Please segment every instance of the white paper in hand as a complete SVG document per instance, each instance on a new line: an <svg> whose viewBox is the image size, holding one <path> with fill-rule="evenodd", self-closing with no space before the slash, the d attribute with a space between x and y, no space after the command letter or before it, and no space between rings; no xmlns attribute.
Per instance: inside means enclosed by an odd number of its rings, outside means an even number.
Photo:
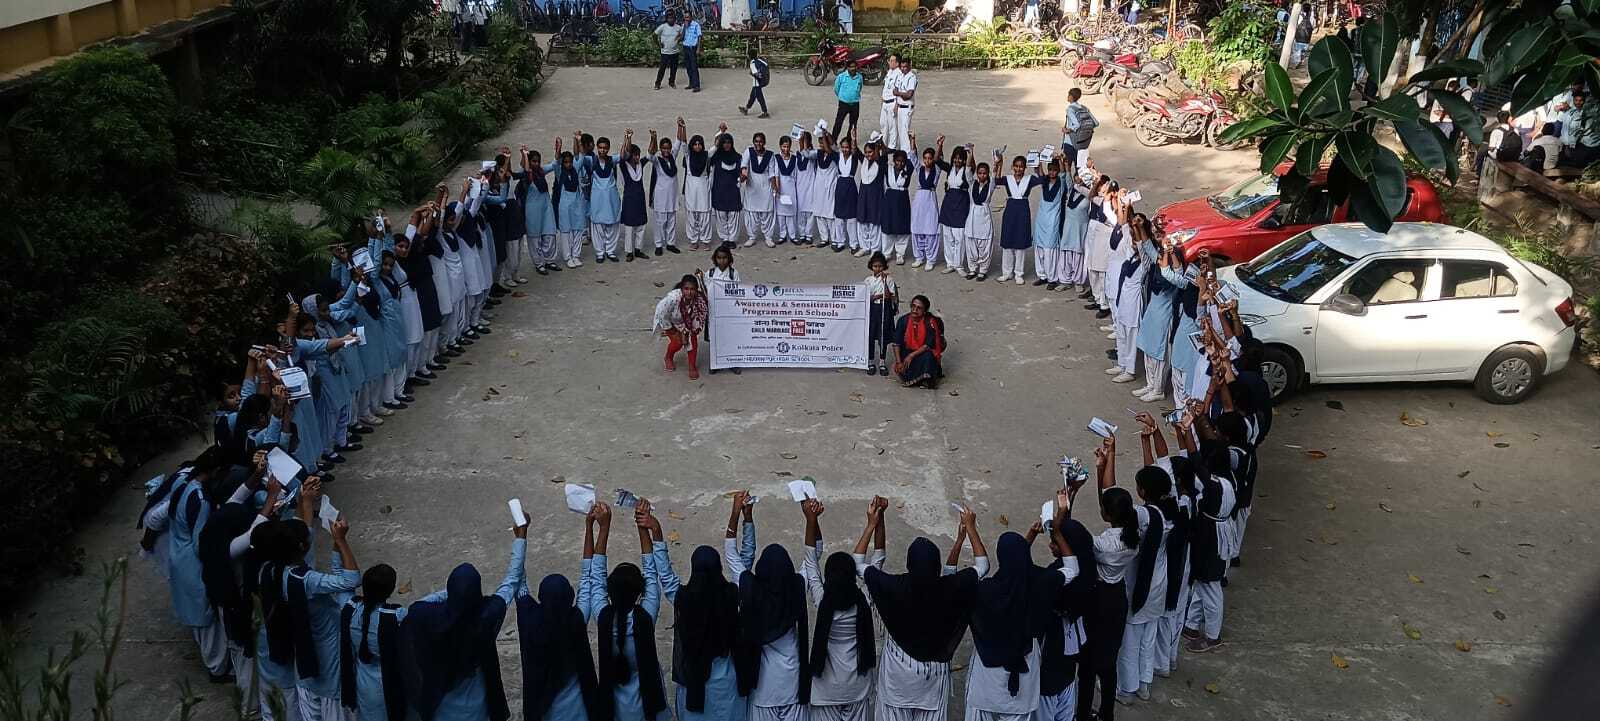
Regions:
<svg viewBox="0 0 1600 721"><path fill-rule="evenodd" d="M364 326L354 326L353 332L357 339L357 345L367 345L367 338Z"/></svg>
<svg viewBox="0 0 1600 721"><path fill-rule="evenodd" d="M514 527L520 527L528 524L528 520L524 512L520 499L514 498L508 501L508 505L514 523Z"/></svg>
<svg viewBox="0 0 1600 721"><path fill-rule="evenodd" d="M814 134L819 136L828 131L829 126L827 121L823 119L819 119L816 124L814 130Z"/></svg>
<svg viewBox="0 0 1600 721"><path fill-rule="evenodd" d="M791 138L798 141L804 131L804 127L799 123L797 122L792 124L790 135Z"/></svg>
<svg viewBox="0 0 1600 721"><path fill-rule="evenodd" d="M966 510L964 504L957 502L951 502L950 506L955 513L959 516L965 515Z"/></svg>
<svg viewBox="0 0 1600 721"><path fill-rule="evenodd" d="M1111 438L1117 431L1119 427L1098 417L1093 417L1088 425L1088 430L1093 433L1103 438Z"/></svg>
<svg viewBox="0 0 1600 721"><path fill-rule="evenodd" d="M280 448L273 448L267 455L268 470L271 476L278 480L280 484L286 486L291 483L303 469L301 465L292 457Z"/></svg>
<svg viewBox="0 0 1600 721"><path fill-rule="evenodd" d="M567 483L564 487L567 506L571 511L581 514L587 514L596 503L596 495L593 485Z"/></svg>
<svg viewBox="0 0 1600 721"><path fill-rule="evenodd" d="M285 387L290 400L300 400L311 396L308 379L304 370L299 368L291 367L278 372L277 376Z"/></svg>
<svg viewBox="0 0 1600 721"><path fill-rule="evenodd" d="M1041 158L1040 153L1036 150L1029 150L1026 156L1026 165L1031 168L1039 164Z"/></svg>
<svg viewBox="0 0 1600 721"><path fill-rule="evenodd" d="M339 518L340 513L337 508L333 505L329 496L323 495L321 499L321 505L318 513L318 517L321 521L323 528L330 531L332 523Z"/></svg>
<svg viewBox="0 0 1600 721"><path fill-rule="evenodd" d="M807 500L813 500L818 498L817 491L814 483L809 480L796 480L788 482L788 489L794 502L801 502Z"/></svg>
<svg viewBox="0 0 1600 721"><path fill-rule="evenodd" d="M1130 204L1136 203L1142 200L1142 192L1138 190L1133 190L1126 194L1124 198L1125 201Z"/></svg>
<svg viewBox="0 0 1600 721"><path fill-rule="evenodd" d="M1044 524L1049 524L1053 522L1056 508L1054 499L1043 503L1040 512L1040 521Z"/></svg>

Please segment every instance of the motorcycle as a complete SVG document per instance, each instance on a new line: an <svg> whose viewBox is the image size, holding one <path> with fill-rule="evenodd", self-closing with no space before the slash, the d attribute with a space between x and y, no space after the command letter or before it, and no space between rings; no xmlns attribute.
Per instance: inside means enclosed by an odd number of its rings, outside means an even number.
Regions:
<svg viewBox="0 0 1600 721"><path fill-rule="evenodd" d="M1175 104L1164 98L1141 98L1138 102L1141 111L1134 123L1135 138L1144 146L1155 147L1175 141L1188 142L1197 140L1220 150L1233 150L1246 146L1248 141L1238 141L1226 144L1220 142L1221 132L1238 120L1232 111L1223 105L1223 98L1218 93L1206 93L1182 99Z"/></svg>
<svg viewBox="0 0 1600 721"><path fill-rule="evenodd" d="M1112 84L1142 86L1150 84L1155 76L1163 76L1172 71L1169 64L1157 62L1141 63L1136 52L1116 52L1114 43L1103 41L1092 45L1062 38L1057 40L1063 51L1058 57L1062 72L1086 94L1095 94Z"/></svg>
<svg viewBox="0 0 1600 721"><path fill-rule="evenodd" d="M888 51L880 45L861 50L853 50L848 44L837 44L825 39L820 42L816 53L810 56L804 67L805 82L813 86L821 86L828 78L841 72L850 65L858 65L866 84L877 84L882 82L887 72L886 60Z"/></svg>

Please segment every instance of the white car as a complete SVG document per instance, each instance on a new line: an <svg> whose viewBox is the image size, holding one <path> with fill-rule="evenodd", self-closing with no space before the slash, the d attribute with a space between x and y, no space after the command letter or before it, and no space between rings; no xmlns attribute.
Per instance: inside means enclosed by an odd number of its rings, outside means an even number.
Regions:
<svg viewBox="0 0 1600 721"><path fill-rule="evenodd" d="M1262 371L1276 399L1293 392L1305 381L1312 383L1411 381L1472 381L1481 397L1496 404L1517 403L1532 393L1543 375L1559 371L1567 364L1577 335L1571 285L1546 269L1514 258L1495 242L1465 229L1430 223L1396 223L1386 235L1357 224L1322 225L1282 242L1246 264L1221 269L1218 276L1238 288L1241 319L1266 346Z"/></svg>

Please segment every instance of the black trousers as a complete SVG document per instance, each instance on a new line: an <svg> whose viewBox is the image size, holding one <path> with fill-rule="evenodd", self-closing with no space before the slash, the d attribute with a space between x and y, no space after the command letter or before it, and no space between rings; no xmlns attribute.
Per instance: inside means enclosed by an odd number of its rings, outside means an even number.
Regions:
<svg viewBox="0 0 1600 721"><path fill-rule="evenodd" d="M683 60L688 83L690 88L701 88L697 57L698 46L684 46L682 50Z"/></svg>
<svg viewBox="0 0 1600 721"><path fill-rule="evenodd" d="M848 103L839 101L834 123L832 127L835 140L846 137L849 131L843 126L843 122L848 118L851 130L858 124L860 106L859 102L855 103Z"/></svg>
<svg viewBox="0 0 1600 721"><path fill-rule="evenodd" d="M1099 681L1101 698L1098 713L1099 721L1113 721L1116 707L1117 671L1116 661L1121 647L1128 609L1125 583L1119 582L1115 584L1100 583L1096 588L1096 606L1092 615L1085 619L1089 646L1080 657L1078 668L1077 719L1087 718L1094 712L1095 682Z"/></svg>
<svg viewBox="0 0 1600 721"><path fill-rule="evenodd" d="M664 74L667 74L670 68L669 85L675 87L676 77L678 69L679 57L679 53L660 53L655 85L659 89Z"/></svg>
<svg viewBox="0 0 1600 721"><path fill-rule="evenodd" d="M752 85L748 99L744 107L747 109L759 103L762 112L767 114L768 110L764 96L763 89L758 85Z"/></svg>

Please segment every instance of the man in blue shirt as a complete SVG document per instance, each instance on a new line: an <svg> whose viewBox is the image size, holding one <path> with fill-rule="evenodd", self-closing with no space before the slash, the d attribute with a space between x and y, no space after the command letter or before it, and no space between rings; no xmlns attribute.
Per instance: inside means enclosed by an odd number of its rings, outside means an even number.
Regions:
<svg viewBox="0 0 1600 721"><path fill-rule="evenodd" d="M848 137L849 132L842 123L849 119L851 130L858 124L860 98L864 79L857 65L853 63L847 67L845 72L835 77L834 90L838 103L838 107L833 127L835 138Z"/></svg>
<svg viewBox="0 0 1600 721"><path fill-rule="evenodd" d="M685 12L685 25L682 41L682 52L685 69L688 79L688 89L694 92L701 92L700 78L698 70L698 48L702 34L702 28L698 20L689 13Z"/></svg>

